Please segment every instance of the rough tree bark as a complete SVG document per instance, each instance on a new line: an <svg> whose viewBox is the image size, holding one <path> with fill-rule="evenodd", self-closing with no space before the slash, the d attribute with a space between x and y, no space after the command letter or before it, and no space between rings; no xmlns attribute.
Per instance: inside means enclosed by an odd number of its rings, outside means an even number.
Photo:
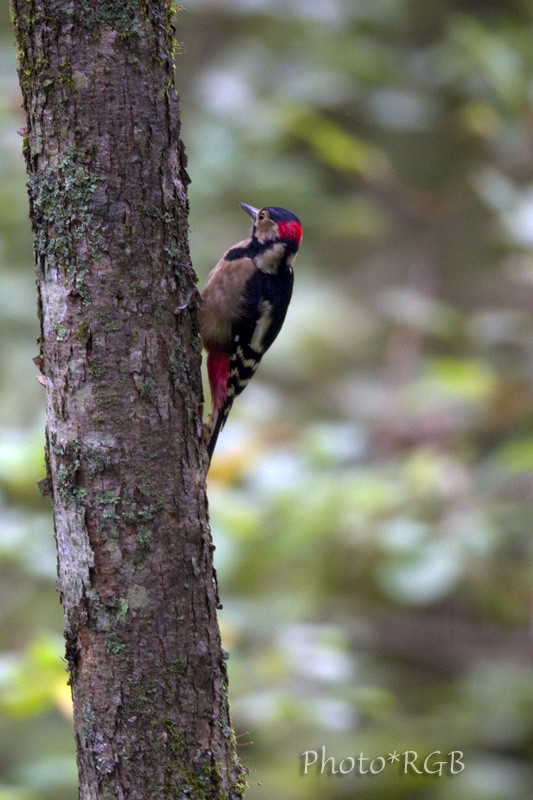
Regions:
<svg viewBox="0 0 533 800"><path fill-rule="evenodd" d="M19 72L27 119L24 147L29 177L30 215L33 222L41 330L41 365L46 378L48 483L53 499L58 557L59 589L64 607L66 648L73 697L81 798L85 800L168 798L239 798L243 794L244 770L237 761L226 696L227 677L216 616L217 598L205 494L205 464L200 439L202 403L197 325L198 297L188 249L186 175L180 138L178 99L174 88L172 7L170 0L12 0L19 51Z"/></svg>

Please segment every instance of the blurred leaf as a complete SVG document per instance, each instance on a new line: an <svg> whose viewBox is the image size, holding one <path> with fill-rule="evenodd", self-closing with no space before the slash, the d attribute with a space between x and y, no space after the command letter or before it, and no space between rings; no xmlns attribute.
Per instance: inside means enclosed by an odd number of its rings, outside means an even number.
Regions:
<svg viewBox="0 0 533 800"><path fill-rule="evenodd" d="M363 428L354 424L325 422L309 426L303 438L302 447L308 461L319 467L325 467L340 463L359 461L367 451L369 443L367 434Z"/></svg>
<svg viewBox="0 0 533 800"><path fill-rule="evenodd" d="M48 710L53 706L58 706L64 711L70 712L70 689L67 685L62 642L53 638L40 637L30 644L23 655L5 657L0 667L0 707L6 713L14 717L32 716Z"/></svg>
<svg viewBox="0 0 533 800"><path fill-rule="evenodd" d="M488 364L483 362L449 357L441 357L428 360L426 368L425 381L428 387L433 389L436 393L449 396L469 403L476 403L485 401L496 388L496 379L494 373Z"/></svg>
<svg viewBox="0 0 533 800"><path fill-rule="evenodd" d="M387 316L396 321L413 328L423 330L429 333L447 338L455 337L457 333L461 320L457 310L413 289L398 289L390 288L380 293L380 305Z"/></svg>
<svg viewBox="0 0 533 800"><path fill-rule="evenodd" d="M13 431L9 432L5 431L0 436L0 485L16 498L36 504L41 504L41 499L37 485L38 481L45 476L44 455L44 435L27 434Z"/></svg>
<svg viewBox="0 0 533 800"><path fill-rule="evenodd" d="M463 15L457 18L451 28L451 37L459 46L463 54L468 60L464 65L464 71L471 74L475 69L482 76L497 98L509 111L521 106L527 98L524 76L526 72L515 41L507 41L505 33L492 30L470 16Z"/></svg>
<svg viewBox="0 0 533 800"><path fill-rule="evenodd" d="M433 541L429 540L415 549L402 553L398 553L379 564L376 570L377 581L386 596L396 601L408 604L431 604L443 599L451 592L461 574L462 562L458 548L449 541Z"/></svg>
<svg viewBox="0 0 533 800"><path fill-rule="evenodd" d="M323 162L331 168L347 174L353 173L371 179L390 177L391 167L385 154L376 146L350 133L331 120L309 111L292 106L283 110L281 118L286 129L296 138L306 142Z"/></svg>
<svg viewBox="0 0 533 800"><path fill-rule="evenodd" d="M48 792L67 788L71 789L76 786L78 777L76 761L69 756L55 755L42 759L31 761L17 771L17 776L22 783L38 790Z"/></svg>
<svg viewBox="0 0 533 800"><path fill-rule="evenodd" d="M40 795L30 789L4 786L0 784L0 800L40 800Z"/></svg>
<svg viewBox="0 0 533 800"><path fill-rule="evenodd" d="M472 487L472 477L467 466L454 457L435 449L425 447L414 450L405 461L405 475L408 486L414 497L421 496L448 499L469 497Z"/></svg>
<svg viewBox="0 0 533 800"><path fill-rule="evenodd" d="M511 474L519 474L524 473L533 474L533 437L526 436L522 439L506 442L499 449L496 454L497 462L500 468Z"/></svg>

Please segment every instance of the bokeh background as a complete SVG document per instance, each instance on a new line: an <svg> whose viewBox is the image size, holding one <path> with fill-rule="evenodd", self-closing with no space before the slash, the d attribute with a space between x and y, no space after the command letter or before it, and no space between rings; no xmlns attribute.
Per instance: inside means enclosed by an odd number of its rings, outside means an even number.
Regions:
<svg viewBox="0 0 533 800"><path fill-rule="evenodd" d="M246 235L250 222L237 203L284 206L299 214L306 232L296 266L296 290L283 332L231 414L209 476L210 504L223 609L220 619L229 662L232 711L242 759L250 766L249 800L372 798L419 800L526 800L531 797L533 730L531 619L533 561L533 9L529 0L197 0L177 15L177 81L182 100L183 134L189 158L192 261L202 282L223 250ZM0 800L75 800L76 771L62 638L62 614L54 587L56 562L50 509L35 484L43 474L43 389L35 379L37 319L24 167L18 129L24 126L8 10L5 1L0 12ZM326 757L387 757L389 753L463 750L465 769L458 775L402 775L401 764L389 764L376 776L303 774L301 752L325 748Z"/></svg>

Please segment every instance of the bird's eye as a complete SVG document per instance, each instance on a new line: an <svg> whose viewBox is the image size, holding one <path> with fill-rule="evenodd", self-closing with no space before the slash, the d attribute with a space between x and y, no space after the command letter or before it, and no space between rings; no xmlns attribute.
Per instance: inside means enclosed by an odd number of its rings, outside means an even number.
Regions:
<svg viewBox="0 0 533 800"><path fill-rule="evenodd" d="M262 212L258 214L258 220L263 220L265 218L265 214Z"/></svg>

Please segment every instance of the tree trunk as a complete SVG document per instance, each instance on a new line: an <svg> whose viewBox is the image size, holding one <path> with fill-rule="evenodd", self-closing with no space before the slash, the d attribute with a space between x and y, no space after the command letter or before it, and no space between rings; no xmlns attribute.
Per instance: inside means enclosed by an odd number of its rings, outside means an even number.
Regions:
<svg viewBox="0 0 533 800"><path fill-rule="evenodd" d="M244 771L237 761L226 696L227 677L216 616L217 599L205 489L205 459L200 440L202 403L197 319L199 300L188 251L186 178L172 63L174 33L170 0L12 0L19 51L19 71L27 118L25 142L41 324L41 365L46 378L48 483L54 505L60 595L64 606L66 649L72 688L81 800L169 798L241 798Z"/></svg>

